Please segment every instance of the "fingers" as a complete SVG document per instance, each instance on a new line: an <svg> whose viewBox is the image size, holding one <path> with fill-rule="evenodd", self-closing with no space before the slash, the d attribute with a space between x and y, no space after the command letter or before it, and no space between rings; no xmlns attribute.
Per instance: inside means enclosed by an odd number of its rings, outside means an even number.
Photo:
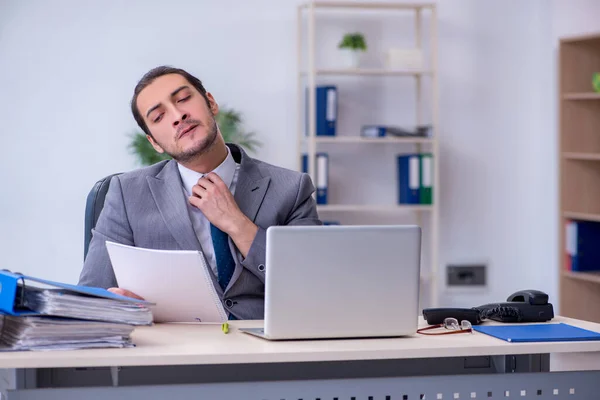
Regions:
<svg viewBox="0 0 600 400"><path fill-rule="evenodd" d="M137 299L141 300L145 300L142 297L130 291L120 288L109 288L107 290L113 293L120 295Z"/></svg>
<svg viewBox="0 0 600 400"><path fill-rule="evenodd" d="M201 198L207 193L205 192L216 193L217 189L221 189L226 188L226 186L222 179L218 175L213 172L206 174L198 180L197 184L192 187L193 194Z"/></svg>
<svg viewBox="0 0 600 400"><path fill-rule="evenodd" d="M189 203L199 209L202 209L202 199L198 197L194 196L190 196L188 199Z"/></svg>
<svg viewBox="0 0 600 400"><path fill-rule="evenodd" d="M203 176L213 184L221 188L226 188L226 186L224 182L221 178L220 176L213 172L211 172Z"/></svg>
<svg viewBox="0 0 600 400"><path fill-rule="evenodd" d="M192 187L192 196L197 196L200 198L202 198L205 193L207 192L207 189L199 184L197 184Z"/></svg>

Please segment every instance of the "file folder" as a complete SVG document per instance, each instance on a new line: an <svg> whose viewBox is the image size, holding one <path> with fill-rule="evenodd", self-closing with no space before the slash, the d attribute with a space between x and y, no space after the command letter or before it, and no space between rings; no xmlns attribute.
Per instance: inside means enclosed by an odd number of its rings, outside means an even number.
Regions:
<svg viewBox="0 0 600 400"><path fill-rule="evenodd" d="M329 160L328 153L319 152L315 154L315 170L316 202L320 205L328 204L328 192ZM302 172L308 173L308 154L302 154Z"/></svg>
<svg viewBox="0 0 600 400"><path fill-rule="evenodd" d="M100 298L116 300L131 303L149 305L153 305L153 303L119 295L100 288L72 285L33 277L2 270L0 273L0 313L14 316L41 315L41 314L28 308L25 299L28 286L31 286L31 290L40 290L39 288L29 284L27 281L48 286L54 289L62 289L72 293Z"/></svg>
<svg viewBox="0 0 600 400"><path fill-rule="evenodd" d="M398 156L398 187L399 191L398 196L398 202L401 204L420 204L420 154L408 154Z"/></svg>
<svg viewBox="0 0 600 400"><path fill-rule="evenodd" d="M426 154L421 154L420 159L420 204L429 205L433 203L432 199L433 195L433 155L429 153L424 153Z"/></svg>
<svg viewBox="0 0 600 400"><path fill-rule="evenodd" d="M600 222L592 221L584 221L568 220L565 229L567 269L574 271L595 271L600 270L600 247L597 245L600 241Z"/></svg>
<svg viewBox="0 0 600 400"><path fill-rule="evenodd" d="M497 338L509 342L553 342L576 341L589 341L600 340L600 333L584 329L563 323L548 323L546 324L530 324L508 325L481 325L473 326L474 330Z"/></svg>
<svg viewBox="0 0 600 400"><path fill-rule="evenodd" d="M315 86L315 132L316 136L336 136L337 116L338 112L337 87L332 85ZM308 105L309 105L308 96L306 96L306 124L307 130L306 135L308 135L309 118ZM310 90L307 88L306 93Z"/></svg>

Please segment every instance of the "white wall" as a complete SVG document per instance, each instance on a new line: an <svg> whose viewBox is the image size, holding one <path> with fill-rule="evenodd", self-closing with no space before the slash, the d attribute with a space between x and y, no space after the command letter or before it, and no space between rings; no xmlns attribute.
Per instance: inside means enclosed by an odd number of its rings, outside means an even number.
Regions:
<svg viewBox="0 0 600 400"><path fill-rule="evenodd" d="M291 168L295 167L296 103L295 46L297 1L173 1L169 2L108 0L101 2L4 0L0 14L0 107L4 157L0 161L0 179L2 183L0 237L2 267L60 280L77 281L83 253L83 213L86 194L97 177L134 168L134 159L127 151L127 134L136 128L128 104L134 84L145 71L158 64L173 64L198 75L219 101L243 111L248 127L259 132L264 145L257 156L267 161ZM510 291L533 286L555 295L556 235L553 123L555 116L553 98L552 11L543 0L529 1L456 0L439 2L440 131L441 135L441 233L440 265L460 261L489 261L491 283L488 291L473 293L443 293L444 304L473 305L505 298ZM379 185L357 174L355 197L372 196L393 201L394 191L386 182L395 173L372 164L362 171L375 171ZM355 158L389 156L396 150L354 149L349 149ZM334 43L349 21L339 21L331 36L319 43ZM365 83L370 91L385 90L386 83ZM376 37L388 31L368 26ZM345 106L361 111L360 103L352 103ZM412 106L406 103L399 106L403 113ZM389 111L378 116L391 121ZM369 114L362 112L359 122L365 121ZM346 199L345 194L337 193L337 200Z"/></svg>
<svg viewBox="0 0 600 400"><path fill-rule="evenodd" d="M529 2L513 1L454 1L451 8L447 3L440 29L442 40L440 47L442 151L443 167L441 171L442 191L442 211L441 262L481 261L489 264L489 291L448 292L442 298L448 303L465 306L503 299L514 290L533 287L547 291L555 300L555 257L554 228L556 216L554 209L554 135L550 128L554 117L553 103L550 95L554 80L551 69L550 14L544 1Z"/></svg>

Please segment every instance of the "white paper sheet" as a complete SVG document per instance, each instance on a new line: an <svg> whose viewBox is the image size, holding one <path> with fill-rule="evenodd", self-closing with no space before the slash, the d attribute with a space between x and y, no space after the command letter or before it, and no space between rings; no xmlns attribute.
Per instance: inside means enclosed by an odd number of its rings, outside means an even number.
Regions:
<svg viewBox="0 0 600 400"><path fill-rule="evenodd" d="M108 241L106 244L119 287L130 291L155 304L152 308L155 322L227 322L227 315L215 289L203 254L198 251L158 250L128 246Z"/></svg>

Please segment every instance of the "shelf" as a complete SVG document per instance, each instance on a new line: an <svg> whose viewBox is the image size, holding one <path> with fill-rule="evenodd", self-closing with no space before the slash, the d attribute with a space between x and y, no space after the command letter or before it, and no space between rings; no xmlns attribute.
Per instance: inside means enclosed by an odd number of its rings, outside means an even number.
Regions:
<svg viewBox="0 0 600 400"><path fill-rule="evenodd" d="M596 272L581 272L567 271L563 271L562 275L567 278L577 280L596 283L600 284L600 271Z"/></svg>
<svg viewBox="0 0 600 400"><path fill-rule="evenodd" d="M430 144L434 142L434 139L428 138L407 138L401 137L397 138L393 137L371 138L367 138L358 136L334 136L332 137L319 136L315 137L315 143L339 143L378 144L388 144L392 143L405 144ZM303 138L306 142L307 137Z"/></svg>
<svg viewBox="0 0 600 400"><path fill-rule="evenodd" d="M593 161L600 161L600 153L589 153L569 152L563 152L562 156L566 159L572 160Z"/></svg>
<svg viewBox="0 0 600 400"><path fill-rule="evenodd" d="M423 211L432 211L432 205L379 205L375 204L371 205L353 205L331 204L326 205L317 205L318 211L358 211L391 212Z"/></svg>
<svg viewBox="0 0 600 400"><path fill-rule="evenodd" d="M562 38L560 39L560 43L563 44L575 43L575 44L579 43L583 43L585 44L599 40L600 40L600 33L591 33L589 34L585 34L568 37Z"/></svg>
<svg viewBox="0 0 600 400"><path fill-rule="evenodd" d="M348 8L371 9L385 9L408 10L418 10L426 8L432 8L434 7L433 3L387 3L365 2L344 2L314 1L316 2L305 3L300 7L307 8L313 6L316 8Z"/></svg>
<svg viewBox="0 0 600 400"><path fill-rule="evenodd" d="M428 76L433 74L432 71L426 70L394 70L382 68L380 69L343 69L319 69L315 70L315 75L328 76L328 75L351 76L420 76L424 75ZM300 75L304 76L308 73L301 71Z"/></svg>
<svg viewBox="0 0 600 400"><path fill-rule="evenodd" d="M568 218L576 220L589 221L593 221L600 222L600 214L581 213L575 212L563 212L563 216L564 218Z"/></svg>
<svg viewBox="0 0 600 400"><path fill-rule="evenodd" d="M583 92L579 93L568 93L563 95L562 98L565 100L600 100L600 93L588 92Z"/></svg>

